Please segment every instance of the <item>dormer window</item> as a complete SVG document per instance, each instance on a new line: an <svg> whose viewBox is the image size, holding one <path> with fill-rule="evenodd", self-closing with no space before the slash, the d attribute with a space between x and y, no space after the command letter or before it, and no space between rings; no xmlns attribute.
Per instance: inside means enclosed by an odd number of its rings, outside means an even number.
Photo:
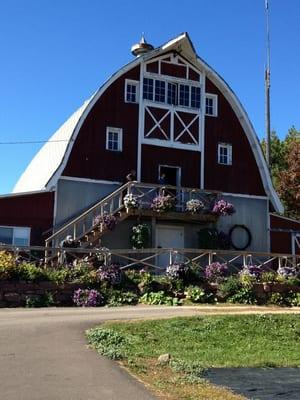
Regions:
<svg viewBox="0 0 300 400"><path fill-rule="evenodd" d="M128 103L138 103L138 82L136 81L126 79L125 84L125 102Z"/></svg>
<svg viewBox="0 0 300 400"><path fill-rule="evenodd" d="M208 116L212 116L216 117L218 115L217 104L217 95L211 94L206 94L205 109L205 114Z"/></svg>

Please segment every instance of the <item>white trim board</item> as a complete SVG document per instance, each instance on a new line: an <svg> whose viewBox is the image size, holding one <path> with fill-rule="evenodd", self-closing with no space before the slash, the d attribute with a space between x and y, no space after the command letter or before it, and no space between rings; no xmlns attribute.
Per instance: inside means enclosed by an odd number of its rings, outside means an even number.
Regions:
<svg viewBox="0 0 300 400"><path fill-rule="evenodd" d="M257 199L268 200L268 197L266 196L255 195L245 194L233 193L221 192L221 195L228 196L237 197L248 198ZM208 189L207 191L209 191Z"/></svg>
<svg viewBox="0 0 300 400"><path fill-rule="evenodd" d="M273 213L271 213L269 214L275 217L281 218L282 219L287 220L294 223L299 223L300 225L300 220L298 220L284 216Z"/></svg>
<svg viewBox="0 0 300 400"><path fill-rule="evenodd" d="M110 184L114 185L116 184L121 185L121 182L116 181L100 180L92 179L88 178L72 177L66 176L62 176L58 179L66 180L82 182L93 183L97 184L99 183L106 184Z"/></svg>

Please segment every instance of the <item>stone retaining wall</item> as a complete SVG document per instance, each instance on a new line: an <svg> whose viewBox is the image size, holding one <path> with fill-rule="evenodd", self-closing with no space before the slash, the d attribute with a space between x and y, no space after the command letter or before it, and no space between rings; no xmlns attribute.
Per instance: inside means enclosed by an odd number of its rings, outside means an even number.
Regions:
<svg viewBox="0 0 300 400"><path fill-rule="evenodd" d="M73 305L72 298L74 290L86 287L82 284L70 284L72 283L58 285L52 282L30 282L22 281L18 282L4 281L0 281L0 307L16 307L25 306L27 298L33 297L40 298L50 293L52 294L54 301L54 305L69 306Z"/></svg>

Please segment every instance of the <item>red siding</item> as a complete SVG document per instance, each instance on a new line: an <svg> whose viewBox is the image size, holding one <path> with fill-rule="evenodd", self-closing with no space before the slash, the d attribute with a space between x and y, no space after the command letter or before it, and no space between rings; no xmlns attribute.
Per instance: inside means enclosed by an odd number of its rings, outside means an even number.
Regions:
<svg viewBox="0 0 300 400"><path fill-rule="evenodd" d="M271 231L271 252L278 253L284 253L291 254L292 252L291 237L291 233L285 232L275 232ZM270 225L271 229L286 229L291 230L300 231L300 222L288 220L279 216L270 215ZM296 254L300 254L300 249L296 250Z"/></svg>
<svg viewBox="0 0 300 400"><path fill-rule="evenodd" d="M181 186L190 187L200 188L200 166L201 156L199 152L170 148L147 145L142 145L142 172L141 176L143 182L152 183L157 183L159 166L160 165L176 166L181 167Z"/></svg>
<svg viewBox="0 0 300 400"><path fill-rule="evenodd" d="M46 192L42 193L38 193L25 195L11 196L0 198L0 225L24 227L31 227L31 245L44 245L44 241L47 236L50 236L50 233L44 236L41 235L46 231L52 228L53 220L54 192Z"/></svg>
<svg viewBox="0 0 300 400"><path fill-rule="evenodd" d="M139 80L139 67L136 67L120 77L111 85L107 88L93 108L86 119L79 133L64 171L62 175L77 177L108 180L116 180L123 181L125 177L130 169L137 169L137 153L139 104L125 103L124 96L125 78L130 79ZM114 127L123 129L123 151L119 153L105 150L106 144L106 127Z"/></svg>
<svg viewBox="0 0 300 400"><path fill-rule="evenodd" d="M218 117L205 116L205 185L206 189L219 190L226 192L259 195L265 195L265 193L259 171L251 148L247 138L239 121L227 100L210 80L206 78L206 93L218 94ZM219 165L217 162L217 147L219 142L232 144L232 166Z"/></svg>

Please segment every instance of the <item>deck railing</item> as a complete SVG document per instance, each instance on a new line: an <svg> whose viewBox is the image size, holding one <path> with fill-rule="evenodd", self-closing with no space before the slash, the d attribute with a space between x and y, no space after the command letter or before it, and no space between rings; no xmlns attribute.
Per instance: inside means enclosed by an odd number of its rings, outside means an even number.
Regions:
<svg viewBox="0 0 300 400"><path fill-rule="evenodd" d="M121 269L145 269L155 273L164 272L167 266L176 263L183 263L187 265L196 264L201 269L213 262L225 263L233 273L240 271L242 267L252 265L262 267L266 270L275 270L281 267L291 267L295 268L300 272L300 255L238 251L199 249L151 248L137 250L131 249L118 249L96 248L91 249L83 248L68 248L54 247L53 251L61 255L72 255L73 259L79 261L83 259L91 260L95 258L102 259L104 264L114 263L119 265ZM42 264L46 261L44 255L47 248L38 246L16 246L0 245L0 251L7 251L12 253L21 260L28 261L37 262ZM61 266L54 260L52 263L53 267L58 268Z"/></svg>

